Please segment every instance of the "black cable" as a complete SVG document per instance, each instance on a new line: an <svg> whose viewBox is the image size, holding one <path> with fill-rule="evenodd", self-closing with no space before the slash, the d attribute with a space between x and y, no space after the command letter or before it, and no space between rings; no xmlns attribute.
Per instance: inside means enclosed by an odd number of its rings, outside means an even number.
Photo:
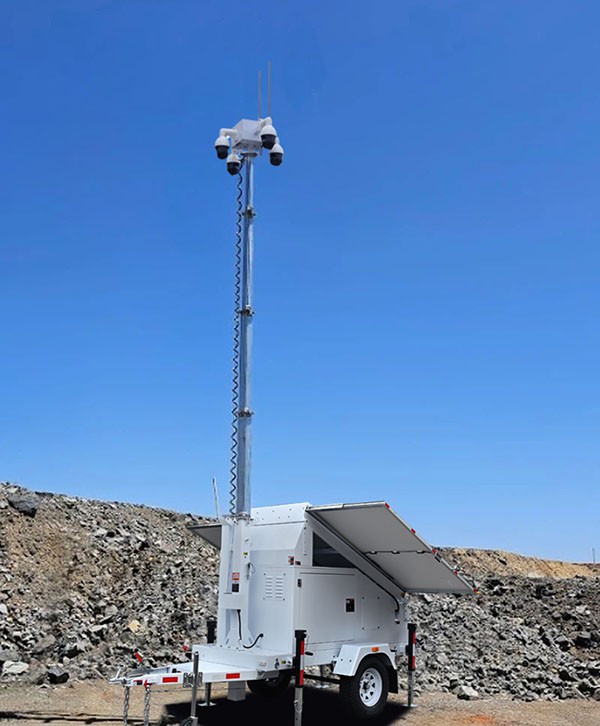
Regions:
<svg viewBox="0 0 600 726"><path fill-rule="evenodd" d="M263 633L259 634L255 640L251 645L247 646L242 644L244 649L252 649L257 643L259 639L263 637Z"/></svg>
<svg viewBox="0 0 600 726"><path fill-rule="evenodd" d="M238 625L239 637L240 643L242 640L241 617L241 612L238 608L236 611L238 615ZM252 649L257 643L264 635L263 633L260 633L251 645L247 646L242 643L243 649Z"/></svg>

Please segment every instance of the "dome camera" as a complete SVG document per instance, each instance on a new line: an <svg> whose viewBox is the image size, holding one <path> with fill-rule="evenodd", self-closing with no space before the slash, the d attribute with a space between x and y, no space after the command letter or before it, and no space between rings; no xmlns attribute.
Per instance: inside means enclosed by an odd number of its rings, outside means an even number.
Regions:
<svg viewBox="0 0 600 726"><path fill-rule="evenodd" d="M228 155L229 151L229 141L226 136L220 135L215 142L215 147L218 159L226 159Z"/></svg>
<svg viewBox="0 0 600 726"><path fill-rule="evenodd" d="M278 142L273 145L270 151L270 163L274 166L278 166L282 164L284 153L282 146Z"/></svg>
<svg viewBox="0 0 600 726"><path fill-rule="evenodd" d="M238 174L241 168L241 159L235 152L231 152L227 157L227 170L229 174L234 175Z"/></svg>
<svg viewBox="0 0 600 726"><path fill-rule="evenodd" d="M274 146L276 142L276 131L274 127L270 124L266 124L261 130L260 135L262 146L268 150L271 150Z"/></svg>

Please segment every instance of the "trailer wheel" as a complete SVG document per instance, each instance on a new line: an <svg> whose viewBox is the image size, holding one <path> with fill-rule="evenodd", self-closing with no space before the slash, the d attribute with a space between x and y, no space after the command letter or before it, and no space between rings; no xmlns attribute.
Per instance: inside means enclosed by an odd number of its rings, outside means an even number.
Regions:
<svg viewBox="0 0 600 726"><path fill-rule="evenodd" d="M389 688L389 677L386 667L378 656L369 656L362 660L355 675L350 677L341 677L340 686L340 693L344 707L352 716L362 719L371 718L380 714L386 705Z"/></svg>
<svg viewBox="0 0 600 726"><path fill-rule="evenodd" d="M285 692L291 680L291 670L285 670L280 672L276 677L272 678L249 681L246 683L253 694L269 698L278 696Z"/></svg>

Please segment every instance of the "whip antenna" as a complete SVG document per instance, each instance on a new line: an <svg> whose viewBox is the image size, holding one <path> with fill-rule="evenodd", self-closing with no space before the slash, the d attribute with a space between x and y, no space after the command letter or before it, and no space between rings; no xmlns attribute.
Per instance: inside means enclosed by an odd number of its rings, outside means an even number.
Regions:
<svg viewBox="0 0 600 726"><path fill-rule="evenodd" d="M258 73L258 119L260 120L262 117L262 72L259 68ZM269 113L270 116L270 110Z"/></svg>
<svg viewBox="0 0 600 726"><path fill-rule="evenodd" d="M268 64L268 90L267 94L268 98L268 115L270 118L271 114L271 61L269 61Z"/></svg>

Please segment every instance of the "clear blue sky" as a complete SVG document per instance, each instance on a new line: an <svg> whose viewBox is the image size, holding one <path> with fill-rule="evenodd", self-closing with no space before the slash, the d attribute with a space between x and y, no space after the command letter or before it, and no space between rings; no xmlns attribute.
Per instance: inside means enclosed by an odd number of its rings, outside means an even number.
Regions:
<svg viewBox="0 0 600 726"><path fill-rule="evenodd" d="M600 3L568 0L337 2L211 2L197 0L6 0L0 4L1 148L0 207L0 477L36 489L153 504L186 511L212 513L211 475L217 475L225 502L228 462L234 211L234 184L212 150L219 127L256 114L256 71L273 59L273 116L286 150L285 165L275 170L262 158L257 174L253 504L306 500L319 503L384 499L433 543L501 548L546 556L590 560L592 545L600 551L600 103L598 91Z"/></svg>

